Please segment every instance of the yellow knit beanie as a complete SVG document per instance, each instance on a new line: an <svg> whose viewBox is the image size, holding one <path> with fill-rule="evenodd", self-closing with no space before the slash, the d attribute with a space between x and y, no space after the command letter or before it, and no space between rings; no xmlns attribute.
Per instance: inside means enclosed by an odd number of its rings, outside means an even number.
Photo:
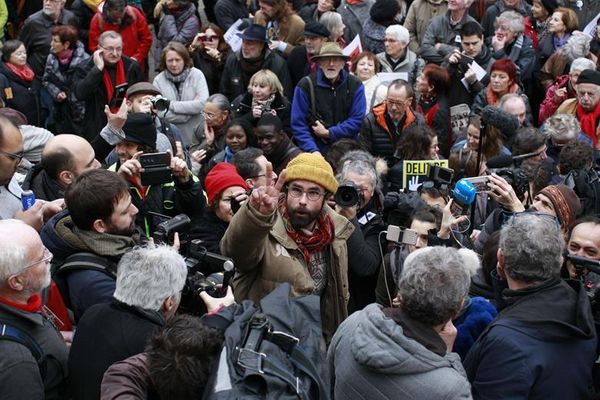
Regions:
<svg viewBox="0 0 600 400"><path fill-rule="evenodd" d="M329 163L318 153L301 153L289 162L286 168L287 174L286 183L296 180L306 180L320 185L331 193L335 193L338 187L338 183L335 178L333 171Z"/></svg>

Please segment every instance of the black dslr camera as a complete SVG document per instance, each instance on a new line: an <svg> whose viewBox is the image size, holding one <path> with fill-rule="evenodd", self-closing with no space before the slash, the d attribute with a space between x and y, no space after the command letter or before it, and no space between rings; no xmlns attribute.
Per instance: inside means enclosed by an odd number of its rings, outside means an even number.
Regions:
<svg viewBox="0 0 600 400"><path fill-rule="evenodd" d="M170 105L170 100L160 95L157 95L150 100L153 108L158 111L163 111L168 110L168 109Z"/></svg>
<svg viewBox="0 0 600 400"><path fill-rule="evenodd" d="M520 168L502 168L494 171L497 175L503 177L507 182L515 190L515 194L519 197L523 196L529 189L529 185L528 178L525 172Z"/></svg>
<svg viewBox="0 0 600 400"><path fill-rule="evenodd" d="M349 208L357 205L360 207L363 202L363 197L362 193L355 183L351 181L344 181L338 188L335 194L335 202L342 207Z"/></svg>

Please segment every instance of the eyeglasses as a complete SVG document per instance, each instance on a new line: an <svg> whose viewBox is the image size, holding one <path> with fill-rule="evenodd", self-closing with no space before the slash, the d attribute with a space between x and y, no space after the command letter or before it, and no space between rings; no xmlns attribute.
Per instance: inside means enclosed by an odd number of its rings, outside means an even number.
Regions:
<svg viewBox="0 0 600 400"><path fill-rule="evenodd" d="M262 177L266 177L266 174L258 174L260 175L251 176L248 178L254 179Z"/></svg>
<svg viewBox="0 0 600 400"><path fill-rule="evenodd" d="M123 49L122 47L111 47L97 46L99 47L110 53L120 53L124 50Z"/></svg>
<svg viewBox="0 0 600 400"><path fill-rule="evenodd" d="M213 36L205 36L200 39L203 41L203 42L215 40L219 38L219 37L215 35Z"/></svg>
<svg viewBox="0 0 600 400"><path fill-rule="evenodd" d="M41 259L34 262L26 266L22 269L20 273L24 272L27 269L35 266L41 263L49 264L53 259L53 255L44 245L44 249L43 256Z"/></svg>
<svg viewBox="0 0 600 400"><path fill-rule="evenodd" d="M324 193L320 191L316 190L313 190L305 191L298 187L294 186L288 188L288 194L295 198L301 198L305 193L310 201L317 201L323 197Z"/></svg>
<svg viewBox="0 0 600 400"><path fill-rule="evenodd" d="M409 100L398 100L386 99L385 101L388 106L393 106L404 107L407 105L408 101Z"/></svg>
<svg viewBox="0 0 600 400"><path fill-rule="evenodd" d="M24 152L22 151L18 153L13 153L7 152L0 150L0 154L3 154L8 157L12 160L20 163L21 161L24 157Z"/></svg>
<svg viewBox="0 0 600 400"><path fill-rule="evenodd" d="M211 120L217 117L218 115L218 114L202 111L201 114L205 119L207 119Z"/></svg>

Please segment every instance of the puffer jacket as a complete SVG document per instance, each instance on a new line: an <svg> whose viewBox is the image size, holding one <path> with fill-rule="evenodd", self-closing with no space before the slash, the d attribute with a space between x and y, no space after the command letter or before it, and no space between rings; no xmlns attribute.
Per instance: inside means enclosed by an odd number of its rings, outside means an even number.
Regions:
<svg viewBox="0 0 600 400"><path fill-rule="evenodd" d="M438 348L444 344L431 327L423 341L428 347L407 335L403 326L385 314L383 309L378 304L371 304L361 311L353 314L340 326L333 339L328 351L328 362L332 377L332 398L349 400L367 399L372 400L401 398L427 400L454 399L471 399L470 386L468 382L458 354L453 353L440 354L429 349L434 341ZM424 327L418 333L424 335Z"/></svg>
<svg viewBox="0 0 600 400"><path fill-rule="evenodd" d="M390 132L390 124L388 124L386 116L386 103L374 107L372 112L368 114L361 125L360 136L360 141L370 153L375 156L384 158L390 166L396 161L393 157L396 146L403 130L411 126L424 124L425 122L423 117L409 108L407 108L402 127L395 132Z"/></svg>
<svg viewBox="0 0 600 400"><path fill-rule="evenodd" d="M445 14L448 7L447 0L415 0L410 6L408 10L404 25L409 32L410 36L409 49L415 53L419 53L421 43L425 34L425 32L430 21L436 16Z"/></svg>
<svg viewBox="0 0 600 400"><path fill-rule="evenodd" d="M314 289L314 282L309 272L303 256L296 243L287 233L283 219L277 210L272 215L263 215L252 209L246 202L234 216L221 242L221 254L232 258L236 266L236 273L233 284L237 302L247 299L253 300L257 304L264 297L283 282L288 282L291 286L291 293L294 297L311 294ZM324 210L331 218L335 226L334 241L324 249L328 261L327 276L327 285L321 296L321 314L325 339L328 343L338 326L347 316L347 304L349 299L348 278L348 251L346 242L354 229L352 223L325 205Z"/></svg>
<svg viewBox="0 0 600 400"><path fill-rule="evenodd" d="M386 27L373 21L373 20L369 18L364 22L361 37L361 39L364 49L369 51L375 54L385 51L384 43L385 31Z"/></svg>
<svg viewBox="0 0 600 400"><path fill-rule="evenodd" d="M403 61L400 62L393 68L386 56L385 52L378 53L377 58L381 66L381 72L395 72L393 73L406 72L408 75L408 83L414 86L417 77L421 72L425 65L425 63L423 59L417 56L417 54L409 49L406 49L406 55Z"/></svg>

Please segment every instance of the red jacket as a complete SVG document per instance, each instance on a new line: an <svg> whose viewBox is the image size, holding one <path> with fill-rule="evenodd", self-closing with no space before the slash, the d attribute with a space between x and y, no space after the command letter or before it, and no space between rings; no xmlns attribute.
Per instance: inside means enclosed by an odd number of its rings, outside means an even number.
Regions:
<svg viewBox="0 0 600 400"><path fill-rule="evenodd" d="M123 22L119 25L107 22L100 11L96 12L90 24L89 35L89 47L92 52L96 50L98 45L98 38L103 32L111 30L121 34L123 41L123 54L136 60L143 71L145 62L152 44L152 35L149 29L147 20L141 11L135 7L126 6L126 16Z"/></svg>
<svg viewBox="0 0 600 400"><path fill-rule="evenodd" d="M545 98L540 106L538 118L538 122L540 125L544 123L546 119L553 115L561 104L566 100L570 98L574 98L576 95L574 91L570 89L568 84L569 80L569 75L564 75L557 77L554 83L550 86L546 92ZM555 100L554 95L557 90L564 87L568 90L559 102Z"/></svg>

